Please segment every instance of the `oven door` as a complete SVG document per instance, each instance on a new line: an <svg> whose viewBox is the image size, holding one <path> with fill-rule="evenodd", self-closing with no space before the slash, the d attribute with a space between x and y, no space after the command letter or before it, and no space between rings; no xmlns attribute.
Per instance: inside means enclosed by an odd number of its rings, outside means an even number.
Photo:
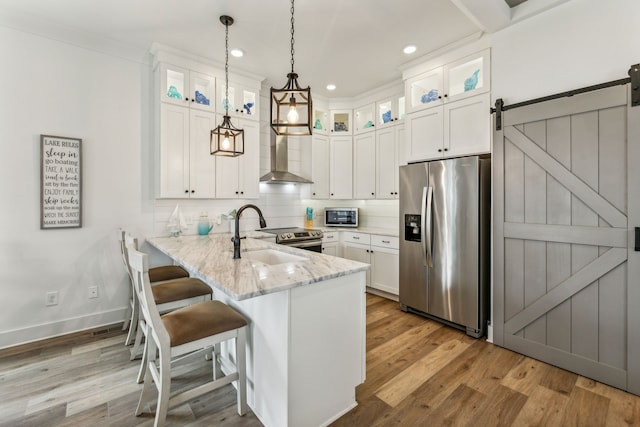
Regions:
<svg viewBox="0 0 640 427"><path fill-rule="evenodd" d="M286 242L280 243L280 244L301 249L308 250L319 253L323 252L322 251L322 244L321 240L306 240L308 241L284 243Z"/></svg>

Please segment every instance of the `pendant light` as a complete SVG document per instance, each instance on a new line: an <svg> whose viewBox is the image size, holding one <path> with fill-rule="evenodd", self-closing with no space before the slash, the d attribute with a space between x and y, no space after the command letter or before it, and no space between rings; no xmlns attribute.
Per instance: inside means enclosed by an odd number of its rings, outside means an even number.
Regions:
<svg viewBox="0 0 640 427"><path fill-rule="evenodd" d="M286 85L280 89L271 88L271 110L270 115L271 127L277 135L312 135L312 103L310 86L304 89L300 87L297 80L298 75L294 70L294 0L291 1L291 71L287 76L288 79Z"/></svg>
<svg viewBox="0 0 640 427"><path fill-rule="evenodd" d="M244 154L244 133L243 129L239 129L231 124L229 113L228 86L228 28L234 21L232 17L223 14L220 18L221 23L225 25L225 95L224 102L225 112L222 123L211 132L210 143L210 151L212 155L234 157Z"/></svg>

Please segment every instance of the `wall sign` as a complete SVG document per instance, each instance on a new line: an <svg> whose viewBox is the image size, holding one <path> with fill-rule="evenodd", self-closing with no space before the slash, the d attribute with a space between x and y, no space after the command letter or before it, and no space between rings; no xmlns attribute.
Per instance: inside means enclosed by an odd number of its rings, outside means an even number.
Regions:
<svg viewBox="0 0 640 427"><path fill-rule="evenodd" d="M41 229L60 228L78 228L82 226L82 190L82 176L81 139L61 137L46 135L41 135Z"/></svg>

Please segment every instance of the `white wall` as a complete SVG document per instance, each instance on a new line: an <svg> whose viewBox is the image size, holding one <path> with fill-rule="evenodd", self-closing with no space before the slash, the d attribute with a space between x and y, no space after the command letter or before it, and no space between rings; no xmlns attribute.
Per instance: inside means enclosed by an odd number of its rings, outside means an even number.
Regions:
<svg viewBox="0 0 640 427"><path fill-rule="evenodd" d="M115 234L116 227L125 224L140 231L152 212L144 212L141 201L141 140L145 132L145 101L148 97L148 68L143 62L117 58L84 48L0 26L0 52L3 68L0 84L0 118L2 131L0 165L0 197L3 201L0 220L3 224L0 247L0 347L120 320L128 297L124 273L117 249ZM78 229L40 230L39 205L40 177L40 133L83 139L83 227ZM45 308L46 292L59 291L59 305ZM99 298L89 300L87 286L99 285Z"/></svg>
<svg viewBox="0 0 640 427"><path fill-rule="evenodd" d="M552 9L493 34L492 62L492 99L502 98L508 104L627 77L629 66L640 62L640 48L637 33L640 2L636 0L571 0Z"/></svg>

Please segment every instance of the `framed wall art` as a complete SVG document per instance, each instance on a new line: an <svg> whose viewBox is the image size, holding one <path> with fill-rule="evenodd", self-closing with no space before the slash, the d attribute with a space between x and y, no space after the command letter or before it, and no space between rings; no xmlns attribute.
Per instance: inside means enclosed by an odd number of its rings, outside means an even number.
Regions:
<svg viewBox="0 0 640 427"><path fill-rule="evenodd" d="M82 139L45 135L41 135L41 196L40 205L41 229L66 228L82 228Z"/></svg>

